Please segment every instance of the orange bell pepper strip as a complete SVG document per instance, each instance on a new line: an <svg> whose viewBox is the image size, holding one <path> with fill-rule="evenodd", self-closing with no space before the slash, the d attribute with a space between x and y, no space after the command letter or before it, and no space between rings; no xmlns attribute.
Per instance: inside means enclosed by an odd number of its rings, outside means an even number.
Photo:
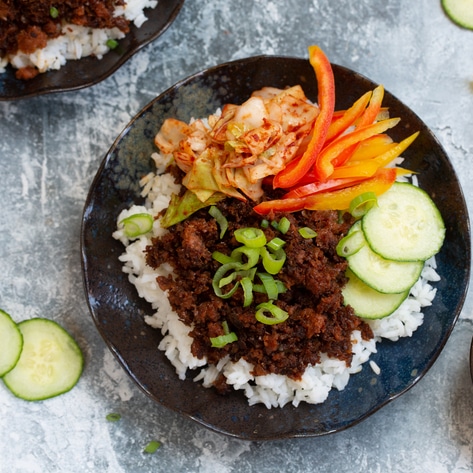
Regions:
<svg viewBox="0 0 473 473"><path fill-rule="evenodd" d="M384 97L384 87L380 85L373 90L370 101L360 118L356 124L356 128L361 128L370 125L374 123L380 111L381 111L382 101ZM360 144L354 144L341 153L333 161L334 166L340 166L346 163L357 149Z"/></svg>
<svg viewBox="0 0 473 473"><path fill-rule="evenodd" d="M314 123L311 139L306 149L301 158L297 160L296 164L292 166L287 166L275 176L273 183L274 187L287 188L294 186L307 172L314 164L320 151L324 145L328 130L332 120L335 103L335 86L333 72L330 62L321 49L317 46L309 46L309 60L315 72L318 86L318 103L320 112Z"/></svg>
<svg viewBox="0 0 473 473"><path fill-rule="evenodd" d="M370 178L348 187L332 191L318 193L300 198L280 199L262 202L254 207L254 211L261 215L266 215L272 212L293 212L305 209L310 210L347 210L354 197L366 192L373 192L378 196L387 191L392 185L396 178L397 172L395 168L381 168Z"/></svg>
<svg viewBox="0 0 473 473"><path fill-rule="evenodd" d="M355 121L362 115L366 108L369 102L372 95L371 90L359 98L348 110L344 111L343 115L338 119L332 122L328 130L326 138L324 145L326 145L354 124Z"/></svg>
<svg viewBox="0 0 473 473"><path fill-rule="evenodd" d="M315 165L315 172L319 181L325 181L331 176L335 168L333 161L344 151L354 145L372 136L382 133L388 129L394 127L401 120L398 118L393 118L380 121L373 124L356 129L352 132L344 135L331 143L325 148L322 151L317 158Z"/></svg>

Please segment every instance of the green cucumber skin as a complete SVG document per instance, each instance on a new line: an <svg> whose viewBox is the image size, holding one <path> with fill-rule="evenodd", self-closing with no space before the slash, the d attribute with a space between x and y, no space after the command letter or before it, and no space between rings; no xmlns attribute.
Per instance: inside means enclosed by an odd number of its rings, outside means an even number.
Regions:
<svg viewBox="0 0 473 473"><path fill-rule="evenodd" d="M77 383L82 373L84 365L84 358L80 347L70 334L60 325L56 322L46 318L33 318L19 323L18 327L22 333L24 341L22 353L15 367L3 377L4 385L18 398L28 401L39 401L48 399L70 391ZM31 354L31 347L37 345L38 339L43 339L47 342L52 341L59 346L55 352L58 356L54 361L60 364L56 378L59 382L55 382L45 386L35 380L35 373L24 364L21 356L39 358ZM46 336L42 335L45 331L50 333Z"/></svg>
<svg viewBox="0 0 473 473"><path fill-rule="evenodd" d="M348 281L342 291L345 305L351 306L357 316L361 318L371 320L384 318L392 314L408 297L410 291L394 294L384 294L374 290L364 283L348 269L347 273Z"/></svg>
<svg viewBox="0 0 473 473"><path fill-rule="evenodd" d="M362 219L362 226L365 237L372 250L386 259L398 261L425 261L436 254L442 246L445 236L445 226L441 214L430 196L422 189L409 183L402 183L396 182L387 192L378 197L378 206L373 207ZM389 207L392 202L405 205L410 209L416 208L417 214L423 217L422 222L429 228L422 228L418 231L411 226L415 236L420 242L416 245L412 244L416 240L409 235L401 235L399 229L405 230L407 226L402 224L409 220L405 215L397 216L397 225L384 225L386 213L394 214ZM420 222L416 221L418 228Z"/></svg>
<svg viewBox="0 0 473 473"><path fill-rule="evenodd" d="M20 330L17 325L8 313L0 309L0 318L4 331L1 332L9 338L1 342L2 350L2 355L4 358L0 364L0 377L2 377L12 370L16 365L20 357L23 347L23 337Z"/></svg>

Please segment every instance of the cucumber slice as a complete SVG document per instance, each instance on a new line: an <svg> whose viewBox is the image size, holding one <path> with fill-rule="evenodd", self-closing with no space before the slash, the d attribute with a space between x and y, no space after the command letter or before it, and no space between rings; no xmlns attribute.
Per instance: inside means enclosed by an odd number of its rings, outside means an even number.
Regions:
<svg viewBox="0 0 473 473"><path fill-rule="evenodd" d="M24 342L22 351L16 366L3 377L4 383L14 395L25 400L33 401L47 399L69 391L77 382L83 370L83 355L78 345L68 332L55 322L47 319L35 318L18 323L18 327L22 334Z"/></svg>
<svg viewBox="0 0 473 473"><path fill-rule="evenodd" d="M437 207L425 191L409 183L395 183L388 191L378 197L378 205L372 208L362 219L362 226L365 238L373 251L386 259L398 261L425 261L438 252L442 246L445 236L445 228L443 220Z"/></svg>
<svg viewBox="0 0 473 473"><path fill-rule="evenodd" d="M400 293L409 290L419 278L424 265L423 261L406 262L387 260L372 251L363 236L363 242L359 250L346 257L350 270L367 285L379 292L386 293ZM352 228L362 224L358 220ZM355 230L355 234L364 232Z"/></svg>
<svg viewBox="0 0 473 473"><path fill-rule="evenodd" d="M401 293L391 294L381 293L373 289L364 283L353 273L347 269L348 282L342 291L345 305L350 305L358 317L366 319L378 319L386 317L392 314L402 303L408 297L409 291Z"/></svg>
<svg viewBox="0 0 473 473"><path fill-rule="evenodd" d="M449 17L453 21L457 24L465 28L469 29L473 29L473 0L442 0L442 6L445 12Z"/></svg>
<svg viewBox="0 0 473 473"><path fill-rule="evenodd" d="M13 369L19 360L23 345L23 337L17 325L7 313L0 309L0 345L2 348L0 351L0 378Z"/></svg>

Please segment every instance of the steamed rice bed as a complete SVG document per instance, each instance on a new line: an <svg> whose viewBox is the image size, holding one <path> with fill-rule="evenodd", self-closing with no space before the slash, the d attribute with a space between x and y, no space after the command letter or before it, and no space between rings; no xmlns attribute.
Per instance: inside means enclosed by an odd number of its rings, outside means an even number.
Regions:
<svg viewBox="0 0 473 473"><path fill-rule="evenodd" d="M141 297L150 303L154 313L144 318L147 324L161 331L163 338L158 347L166 356L175 368L180 379L185 379L188 370L200 370L194 380L209 388L222 373L233 389L243 391L250 405L262 403L268 408L281 407L291 402L295 407L301 402L315 404L324 402L332 388L343 390L349 381L350 375L361 371L362 367L377 350L377 345L384 338L395 341L402 337L410 337L423 322L422 308L432 304L436 291L429 283L440 279L435 269L435 258L427 261L419 281L413 286L407 299L391 316L369 322L375 337L368 341L362 339L359 330L352 333L353 359L349 368L344 361L322 355L322 362L306 368L301 380L295 380L283 375L271 374L260 376L252 376L252 365L241 358L237 363L224 358L216 365L208 365L206 360L193 356L191 350L192 338L189 334L191 328L183 323L172 309L166 295L155 280L158 276L171 274L173 269L165 264L155 270L146 265L144 250L154 237L160 237L167 231L160 226L160 219L156 218L152 231L130 242L119 225L113 236L125 245L125 251L120 257L125 272ZM144 177L141 182L144 205L134 205L120 213L117 222L133 214L146 212L155 217L168 206L172 193L179 193L180 187L171 175L165 173L168 157L155 153L153 157L157 170ZM377 375L383 368L370 361L371 368Z"/></svg>

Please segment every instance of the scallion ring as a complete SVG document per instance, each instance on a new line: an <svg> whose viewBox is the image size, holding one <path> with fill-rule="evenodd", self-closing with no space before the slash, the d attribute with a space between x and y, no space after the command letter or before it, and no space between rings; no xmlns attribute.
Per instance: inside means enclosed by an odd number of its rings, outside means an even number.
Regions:
<svg viewBox="0 0 473 473"><path fill-rule="evenodd" d="M138 213L125 218L118 223L123 226L123 230L126 237L131 238L135 238L148 232L152 229L153 223L153 218L150 214L146 213Z"/></svg>
<svg viewBox="0 0 473 473"><path fill-rule="evenodd" d="M259 304L256 309L255 318L260 322L267 325L272 325L281 323L285 321L289 316L288 312L287 312L275 305L270 301ZM264 315L269 312L270 316Z"/></svg>
<svg viewBox="0 0 473 473"><path fill-rule="evenodd" d="M279 292L278 287L275 280L272 275L262 272L258 272L257 275L261 281L264 287L265 291L267 295L269 300L274 300L278 298Z"/></svg>
<svg viewBox="0 0 473 473"><path fill-rule="evenodd" d="M230 271L238 269L242 269L242 263L234 262L224 264L217 270L213 278L212 283L213 288L216 295L221 298L225 299L229 298L234 294L240 284L238 280L229 291L224 293L222 290L223 284L221 287L221 280L224 279L226 274ZM232 281L235 279L233 277Z"/></svg>
<svg viewBox="0 0 473 473"><path fill-rule="evenodd" d="M226 218L219 209L215 206L211 206L209 209L209 213L216 221L219 226L220 230L220 239L222 239L225 233L228 228L228 222Z"/></svg>
<svg viewBox="0 0 473 473"><path fill-rule="evenodd" d="M260 248L252 248L245 246L241 246L234 249L231 254L232 259L240 264L242 269L248 269L253 267L257 265L259 261L260 255ZM243 259L243 254L246 258L246 263Z"/></svg>
<svg viewBox="0 0 473 473"><path fill-rule="evenodd" d="M246 227L235 230L234 235L236 240L244 245L249 248L259 248L263 247L266 243L266 237L264 233L261 229L257 228L250 227Z"/></svg>
<svg viewBox="0 0 473 473"><path fill-rule="evenodd" d="M271 250L273 251L277 251L283 247L286 243L285 241L278 237L275 237L268 242L266 246Z"/></svg>
<svg viewBox="0 0 473 473"><path fill-rule="evenodd" d="M261 249L262 262L265 269L268 273L274 275L278 273L282 268L286 260L286 254L284 249L280 248L275 251L270 251L265 247Z"/></svg>
<svg viewBox="0 0 473 473"><path fill-rule="evenodd" d="M365 243L365 239L361 230L356 230L349 233L343 238L339 242L336 247L336 251L338 256L345 257L351 256L357 252L362 248Z"/></svg>
<svg viewBox="0 0 473 473"><path fill-rule="evenodd" d="M118 42L114 39L108 39L106 42L106 46L110 49L112 50L118 47Z"/></svg>
<svg viewBox="0 0 473 473"><path fill-rule="evenodd" d="M247 307L250 306L253 300L253 283L251 278L247 276L244 276L240 281L241 286L243 290L244 298L243 307Z"/></svg>
<svg viewBox="0 0 473 473"><path fill-rule="evenodd" d="M367 192L362 194L361 194L354 198L351 202L349 207L349 211L352 216L356 218L359 218L365 215L367 211L373 207L377 202L377 195L373 192Z"/></svg>
<svg viewBox="0 0 473 473"><path fill-rule="evenodd" d="M50 17L54 19L58 18L59 14L59 10L56 7L52 6L49 11Z"/></svg>
<svg viewBox="0 0 473 473"><path fill-rule="evenodd" d="M290 227L290 222L288 218L286 217L282 217L279 222L278 225L278 229L281 233L286 234Z"/></svg>
<svg viewBox="0 0 473 473"><path fill-rule="evenodd" d="M212 257L213 259L221 264L231 263L236 261L230 256L218 251L214 251L212 254Z"/></svg>
<svg viewBox="0 0 473 473"><path fill-rule="evenodd" d="M301 236L305 239L311 239L316 237L317 236L317 232L311 228L309 227L303 227L298 230L298 231Z"/></svg>

